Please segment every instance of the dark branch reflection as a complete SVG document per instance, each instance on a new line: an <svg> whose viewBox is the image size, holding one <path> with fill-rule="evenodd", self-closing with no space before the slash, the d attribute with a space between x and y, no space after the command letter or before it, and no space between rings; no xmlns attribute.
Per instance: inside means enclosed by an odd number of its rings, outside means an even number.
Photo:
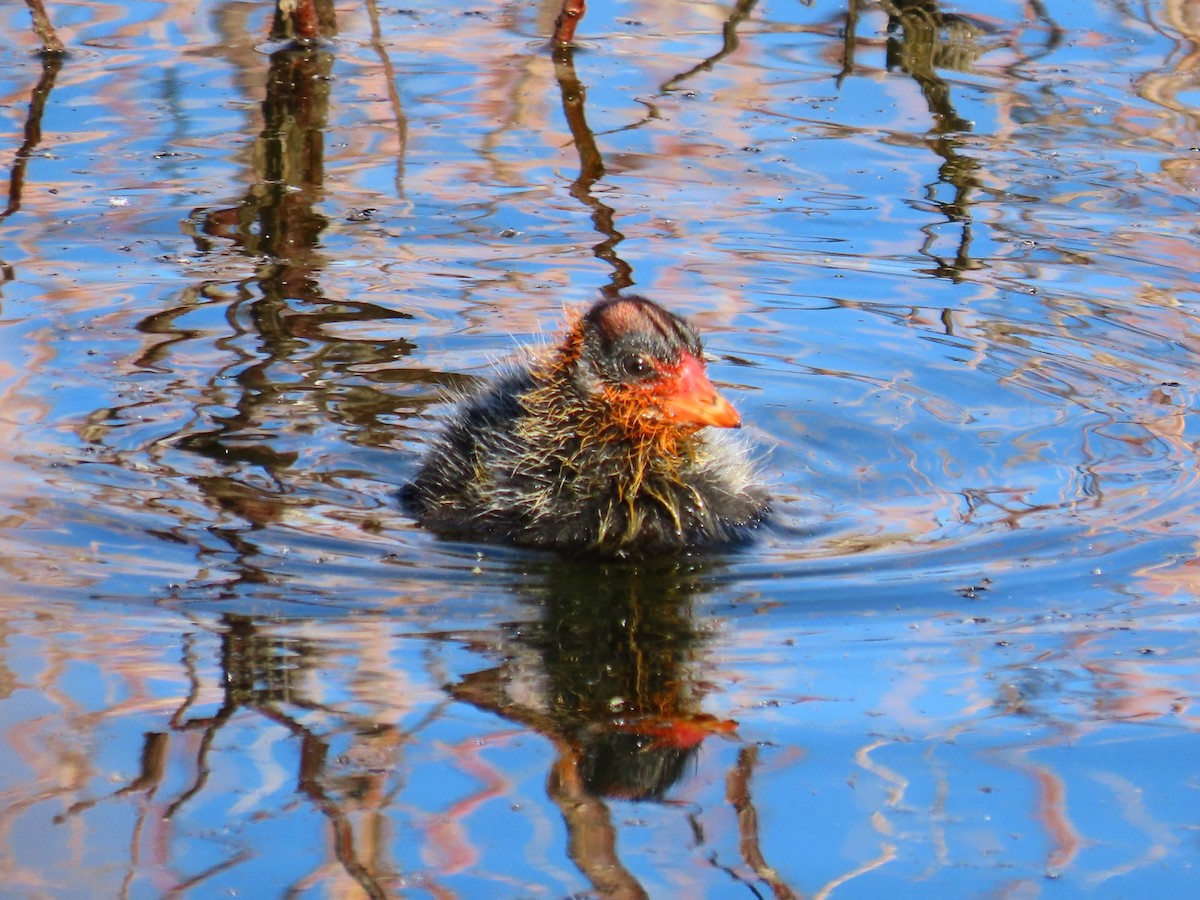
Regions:
<svg viewBox="0 0 1200 900"><path fill-rule="evenodd" d="M941 74L946 71L972 72L977 61L1005 37L980 19L943 11L937 0L887 0L881 5L888 15L886 53L887 68L905 73L918 85L932 119L932 127L925 143L940 160L937 180L926 186L925 202L959 230L953 254L938 253L936 247L942 240L937 223L921 228L924 236L920 252L935 263L926 273L956 281L983 265L971 256L973 196L982 188L981 162L963 151L964 140L959 136L972 130L974 124L957 111L950 82ZM861 10L860 0L849 0L843 32L843 65L835 80L839 86L854 72ZM1040 4L1031 4L1031 12L1045 26L1046 46L1031 54L1023 52L1014 36L1009 42L1025 61L1045 54L1061 40L1061 31L1047 16Z"/></svg>
<svg viewBox="0 0 1200 900"><path fill-rule="evenodd" d="M889 69L900 69L913 78L920 88L939 132L972 130L972 123L958 114L952 101L950 86L939 73L939 69L968 72L987 49L979 40L988 30L971 18L942 12L936 0L891 0L883 5L888 13L887 65Z"/></svg>
<svg viewBox="0 0 1200 900"><path fill-rule="evenodd" d="M253 288L242 295L247 311L238 319L247 322L259 339L252 356L237 367L234 379L240 388L231 413L223 415L216 430L188 434L178 444L216 458L259 466L272 473L292 465L296 454L276 452L264 438L263 425L276 415L281 394L289 389L275 371L288 365L307 344L292 322L294 306L319 308L325 303L318 279L323 261L317 250L327 219L315 209L323 190L324 133L327 125L333 54L310 43L291 43L272 53L262 109L263 127L251 150L255 179L238 206L194 211L196 245L205 252L220 248L216 239L228 240L247 256L263 260ZM219 503L239 505L245 494L226 479L214 479L209 485ZM277 11L272 38L283 39L296 31L295 22ZM157 323L143 323L148 330Z"/></svg>
<svg viewBox="0 0 1200 900"><path fill-rule="evenodd" d="M136 364L169 372L178 345L198 337L179 322L201 307L221 307L232 334L215 344L232 361L212 368L205 383L188 387L199 395L193 416L154 449L181 448L210 458L218 467L185 476L199 491L219 522L207 528L215 543L199 551L222 556L222 584L186 586L185 592L235 597L240 586L269 583L273 576L258 563L260 553L250 533L281 520L294 502L285 479L299 457L304 431L331 420L352 423L357 440L384 442L394 437L384 420L402 401L377 388L361 387L353 393L337 375L359 362L407 356L414 346L402 336L381 341L338 340L336 325L358 322L374 323L410 315L361 300L330 300L322 283L326 260L321 240L330 220L320 209L325 197L325 142L330 116L334 45L322 39L337 33L332 0L309 0L277 7L269 38L280 45L270 54L260 108L261 120L247 154L250 170L243 194L232 204L194 209L186 224L197 250L216 264L232 255L252 262L254 275L235 282L211 280L186 288L169 307L146 316L137 325L143 333L163 338L148 345ZM123 410L100 410L89 421L88 439L98 441L121 420ZM315 413L311 423L297 420L297 409ZM246 64L262 59L255 53Z"/></svg>
<svg viewBox="0 0 1200 900"><path fill-rule="evenodd" d="M663 563L653 566L580 565L548 560L530 563L530 582L516 599L533 617L494 629L423 636L431 648L451 641L497 663L447 680L444 703L427 703L425 711L400 725L396 721L403 698L376 704L366 675L346 671L347 653L376 660L382 647L373 644L386 619L358 637L371 647L322 638L318 623L274 621L232 612L182 635L178 663L188 690L158 725L145 733L135 776L118 790L78 798L56 819L61 825L103 803L139 801L130 864L136 869L140 830L184 828L229 787L221 782L251 750L243 735L281 726L294 755L276 755L275 765L290 765L296 797L325 820L327 855L363 893L373 898L391 897L411 876L395 858L397 833L410 834L444 853L435 824L422 825L401 794L406 784L430 777L430 760L406 760L408 745L438 743L420 733L449 717L456 701L490 713L546 738L555 752L546 774L546 795L565 823L567 855L601 898L640 898L649 894L622 859L612 802L667 803L695 770L706 740L736 738L737 723L705 712L705 702L724 689L707 668L707 624L693 606L717 573L717 563ZM757 752L744 747L726 777L726 815L736 822L740 860L710 858L714 866L751 888L761 883L776 897L794 896L764 855L752 789ZM194 884L242 863L246 851L235 841ZM698 808L674 806L692 824L690 841L706 844ZM472 804L462 810L424 810L431 823L449 815L456 830ZM425 886L436 891L436 875L421 874ZM286 796L276 814L291 814Z"/></svg>
<svg viewBox="0 0 1200 900"><path fill-rule="evenodd" d="M279 636L250 617L229 615L220 623L222 701L215 711L203 715L199 699L205 688L189 646L185 645L184 662L191 675L192 692L170 719L168 733L147 735L144 755L161 756L166 734L199 733L192 781L170 801L164 817L171 820L206 789L211 771L210 757L218 736L235 718L247 714L284 727L298 743L297 792L308 799L328 821L331 830L330 851L347 873L370 898L389 897L386 884L399 876L382 856L381 835L387 832L384 810L388 802L390 773L407 736L394 727L314 700L309 692L319 682L321 670L329 666L324 645L301 638ZM162 770L156 767L157 774L138 779L140 790L162 781ZM331 759L330 746L334 734L343 736L337 764ZM331 724L322 728L307 723L311 720Z"/></svg>
<svg viewBox="0 0 1200 900"><path fill-rule="evenodd" d="M659 90L664 93L680 89L683 83L699 73L711 71L718 62L735 52L740 45L737 29L740 24L748 18L757 4L757 0L738 0L722 27L722 45L720 50L700 62L690 69L675 76L662 84Z"/></svg>
<svg viewBox="0 0 1200 900"><path fill-rule="evenodd" d="M976 159L959 151L960 143L951 134L972 131L972 123L957 112L949 83L939 74L939 69L969 71L986 49L979 42L986 31L968 18L943 13L934 0L898 0L884 4L888 14L887 66L907 73L919 86L933 119L934 127L928 142L930 149L943 160L938 171L938 181L926 186L926 199L950 222L959 224L959 238L953 257L948 260L936 252L937 229L930 225L923 229L926 237L920 252L934 260L935 266L927 272L956 282L967 272L981 267L970 255L972 234L971 199L982 183L978 175L980 164ZM939 198L945 186L953 192L950 199Z"/></svg>
<svg viewBox="0 0 1200 900"><path fill-rule="evenodd" d="M233 367L231 379L219 378L208 392L223 411L216 419L216 428L194 431L179 438L176 445L233 465L237 474L193 478L195 483L217 508L234 512L257 527L280 518L286 506L276 479L298 459L295 451L277 449L272 437L279 410L294 387L285 375L308 344L293 318L297 307L321 310L325 303L318 279L323 262L317 248L328 220L315 209L323 190L323 141L327 121L333 54L311 43L292 43L272 53L263 108L263 127L252 150L255 180L238 206L195 211L196 243L204 251L216 250L222 238L249 256L262 261L253 285L242 288L234 308L245 307L235 320L252 330L257 346ZM236 553L239 583L262 583L270 577L253 562L258 550L237 528L210 529ZM242 472L248 468L264 470L275 484L275 491L244 483ZM294 29L290 22L277 17L274 37L281 38ZM162 324L157 316L142 325L149 331ZM227 398L230 379L235 387L233 398Z"/></svg>
<svg viewBox="0 0 1200 900"><path fill-rule="evenodd" d="M556 46L553 51L555 75L560 91L563 110L580 162L580 172L570 188L571 195L591 210L594 227L605 238L592 249L596 257L608 263L614 270L610 277L610 283L601 290L608 296L613 296L634 283L631 267L616 253L616 248L625 237L615 226L615 211L592 194L593 187L606 175L604 163L594 135L586 119L586 90L576 72L574 61L575 48L571 46Z"/></svg>
<svg viewBox="0 0 1200 900"><path fill-rule="evenodd" d="M42 141L42 121L48 100L64 61L62 54L53 53L42 55L42 70L38 82L31 92L30 102L24 125L22 143L16 152L9 176L8 195L6 207L0 214L0 221L20 211L29 159Z"/></svg>

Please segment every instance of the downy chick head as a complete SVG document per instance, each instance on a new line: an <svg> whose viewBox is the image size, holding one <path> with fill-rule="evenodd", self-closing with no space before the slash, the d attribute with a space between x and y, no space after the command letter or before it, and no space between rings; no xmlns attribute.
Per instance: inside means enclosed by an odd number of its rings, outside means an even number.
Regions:
<svg viewBox="0 0 1200 900"><path fill-rule="evenodd" d="M742 422L736 410L715 388L707 375L701 339L690 323L648 299L633 295L600 300L576 323L562 349L561 360L574 389L587 404L606 407L613 421L630 439L655 439L668 445L705 427L738 428Z"/></svg>

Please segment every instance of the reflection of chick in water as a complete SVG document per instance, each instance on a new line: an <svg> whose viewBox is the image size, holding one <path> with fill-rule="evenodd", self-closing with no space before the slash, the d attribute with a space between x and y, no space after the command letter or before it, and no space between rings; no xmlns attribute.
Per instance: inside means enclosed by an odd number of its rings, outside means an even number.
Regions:
<svg viewBox="0 0 1200 900"><path fill-rule="evenodd" d="M649 896L618 856L618 839L606 799L661 800L684 776L707 735L731 733L737 726L699 711L703 694L713 686L699 678L702 637L695 627L691 601L707 573L702 566L663 561L657 564L599 564L550 561L531 574L538 579L525 596L539 614L535 621L510 624L503 638L488 650L504 657L502 665L466 676L448 689L461 700L516 722L550 739L557 755L547 776L547 795L561 813L568 836L567 853L600 896L639 898Z"/></svg>
<svg viewBox="0 0 1200 900"><path fill-rule="evenodd" d="M690 604L701 579L697 567L666 564L647 572L645 567L551 563L545 571L545 581L528 596L542 611L539 621L510 626L511 637L495 648L507 660L499 667L471 674L451 688L457 697L533 728L553 741L560 754L551 780L563 789L578 789L592 796L632 799L659 799L682 778L706 736L732 733L737 725L699 711L706 684L698 676L701 640L694 627Z"/></svg>
<svg viewBox="0 0 1200 900"><path fill-rule="evenodd" d="M701 711L705 696L722 691L705 667L705 622L693 611L694 596L713 584L714 564L663 560L639 565L550 560L532 563L531 584L520 591L534 614L529 621L511 623L497 638L490 632L477 632L475 650L504 660L495 667L467 675L446 689L457 699L516 723L549 739L556 754L546 781L546 794L562 815L567 835L567 854L601 897L642 898L650 896L620 857L618 835L608 804L610 800L663 801L700 757L701 745L712 735L733 736L738 724ZM795 896L763 858L750 786L755 756L753 747L742 747L726 779L728 800L736 815L739 851L746 865L780 897ZM687 804L689 821L703 811Z"/></svg>
<svg viewBox="0 0 1200 900"><path fill-rule="evenodd" d="M638 557L740 541L764 519L768 500L739 444L699 433L706 427L737 428L741 418L707 378L700 339L689 323L644 298L629 296L600 301L576 321L563 342L549 354L512 369L485 391L467 399L428 454L402 498L420 522L431 529L613 557Z"/></svg>

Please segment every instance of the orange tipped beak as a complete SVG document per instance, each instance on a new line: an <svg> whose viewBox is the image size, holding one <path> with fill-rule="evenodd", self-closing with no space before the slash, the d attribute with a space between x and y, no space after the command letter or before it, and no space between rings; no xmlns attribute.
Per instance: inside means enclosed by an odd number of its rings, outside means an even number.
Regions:
<svg viewBox="0 0 1200 900"><path fill-rule="evenodd" d="M706 374L703 363L690 354L685 353L679 364L671 373L657 401L664 418L683 425L708 426L727 428L740 428L741 418L735 408L717 392Z"/></svg>

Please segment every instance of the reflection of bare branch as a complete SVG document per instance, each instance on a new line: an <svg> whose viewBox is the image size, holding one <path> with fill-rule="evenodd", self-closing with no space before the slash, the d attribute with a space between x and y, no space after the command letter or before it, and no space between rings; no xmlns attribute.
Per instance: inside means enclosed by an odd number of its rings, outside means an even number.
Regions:
<svg viewBox="0 0 1200 900"><path fill-rule="evenodd" d="M367 7L371 31L371 45L380 59L387 85L387 90L395 122L398 145L396 157L396 173L395 178L397 197L403 199L404 195L403 179L407 147L408 125L397 86L394 68L383 44L377 0L367 0Z"/></svg>
<svg viewBox="0 0 1200 900"><path fill-rule="evenodd" d="M345 870L372 900L384 900L388 895L369 868L359 858L353 825L345 809L343 799L329 796L323 784L327 763L328 745L305 729L281 716L273 718L301 737L299 788L312 799L325 816L331 827L333 852Z"/></svg>
<svg viewBox="0 0 1200 900"><path fill-rule="evenodd" d="M44 56L42 63L42 74L31 95L29 110L25 124L23 141L16 153L9 180L8 202L5 209L0 213L0 221L20 210L26 168L30 157L42 138L41 122L46 102L53 88L56 77L63 64L61 55L53 55Z"/></svg>
<svg viewBox="0 0 1200 900"><path fill-rule="evenodd" d="M958 114L951 97L950 86L937 70L942 68L960 71L970 71L975 61L986 49L977 41L984 31L966 17L944 14L934 0L895 0L884 5L889 14L888 66L900 69L909 75L919 86L939 132L971 130L972 123Z"/></svg>
<svg viewBox="0 0 1200 900"><path fill-rule="evenodd" d="M971 131L972 123L957 112L949 83L938 70L971 71L977 59L990 49L986 40L995 30L984 20L941 11L939 0L881 0L879 5L888 14L887 66L905 72L919 87L934 122L928 141L929 148L943 160L938 172L938 180L926 186L927 201L952 222L961 223L959 240L952 256L935 252L935 246L943 239L936 223L923 228L926 238L919 252L934 261L934 267L923 271L955 281L981 265L971 258L972 229L971 224L972 197L981 185L979 161L962 153L955 133ZM1044 50L1035 54L1025 53L1016 34L1008 39L1022 64L1042 56L1061 41L1063 31L1049 18L1040 0L1027 3L1027 13L1045 24L1047 33ZM835 79L839 87L854 68L861 0L850 0L845 18L842 67ZM953 187L954 193L950 200L939 199L944 184Z"/></svg>
<svg viewBox="0 0 1200 900"><path fill-rule="evenodd" d="M568 834L568 855L590 881L600 896L606 900L640 900L649 896L637 880L622 864L616 852L616 832L606 803L586 790L578 770L578 751L565 746L565 742L555 741L561 745L559 759L548 778L547 793L562 813Z"/></svg>
<svg viewBox="0 0 1200 900"><path fill-rule="evenodd" d="M843 62L842 67L835 79L836 84L840 88L846 77L853 72L857 37L857 28L859 20L861 0L848 0L848 5L845 25L843 31Z"/></svg>
<svg viewBox="0 0 1200 900"><path fill-rule="evenodd" d="M172 893L178 896L186 896L190 890L199 886L209 879L240 864L253 855L250 850L244 850L225 860L215 863L210 867L183 881L176 885Z"/></svg>
<svg viewBox="0 0 1200 900"><path fill-rule="evenodd" d="M189 632L182 635L182 663L189 687L187 696L172 716L169 724L172 729L178 729L181 724L188 709L195 703L201 692L201 679L197 669L194 651L195 638L193 633Z"/></svg>
<svg viewBox="0 0 1200 900"><path fill-rule="evenodd" d="M55 31L54 27L45 11L42 0L25 0L31 12L35 32L43 43L42 51L43 57L54 56L62 56L65 52L65 48Z"/></svg>
<svg viewBox="0 0 1200 900"><path fill-rule="evenodd" d="M106 797L99 797L74 803L63 813L55 817L55 823L60 824L68 818L86 811L101 802L102 799L114 799L134 793L145 793L148 798L153 795L161 784L166 770L168 740L165 733L149 732L145 734L139 775L131 782Z"/></svg>
<svg viewBox="0 0 1200 900"><path fill-rule="evenodd" d="M1048 766L1034 765L1029 768L1038 788L1038 816L1053 843L1046 862L1048 874L1056 875L1069 866L1075 859L1082 845L1082 841L1070 818L1066 795L1066 788L1061 775Z"/></svg>
<svg viewBox="0 0 1200 900"><path fill-rule="evenodd" d="M939 238L932 224L924 229L927 238L920 252L936 262L930 273L958 282L966 272L980 267L970 256L972 235L971 222L972 195L980 185L978 161L960 152L953 133L971 131L972 123L957 113L949 83L940 73L940 69L970 71L976 60L989 49L982 39L989 29L967 17L942 12L936 0L887 0L883 5L888 17L887 67L901 69L919 86L935 125L928 142L930 149L944 161L938 171L938 181L926 187L928 201L953 222L962 222L959 240L952 259L939 256L933 249ZM953 198L948 201L938 200L943 184L954 188Z"/></svg>
<svg viewBox="0 0 1200 900"><path fill-rule="evenodd" d="M1027 0L1026 7L1027 17L1035 19L1044 25L1046 35L1041 49L1036 52L1030 53L1022 52L1018 54L1018 60L1007 68L1011 72L1015 71L1019 65L1026 65L1047 56L1060 46L1066 35L1066 31L1051 18L1042 0Z"/></svg>
<svg viewBox="0 0 1200 900"><path fill-rule="evenodd" d="M733 807L737 816L740 852L744 861L771 889L774 896L780 900L791 900L798 896L781 878L774 868L767 863L762 853L759 832L757 812L750 792L750 781L757 758L757 747L747 746L739 751L737 764L729 773L726 780L726 799Z"/></svg>
<svg viewBox="0 0 1200 900"><path fill-rule="evenodd" d="M813 900L827 900L838 887L860 876L876 869L892 861L896 856L896 845L889 842L882 845L879 855L854 869L832 880L822 887L822 889L813 895Z"/></svg>
<svg viewBox="0 0 1200 900"><path fill-rule="evenodd" d="M380 882L380 873L389 871L384 861L367 862L356 837L349 798L359 799L372 793L371 786L387 776L373 771L352 783L350 790L338 791L328 772L328 741L281 708L283 704L338 717L338 710L305 698L294 679L305 667L317 665L318 649L302 641L290 640L260 630L256 622L246 617L229 617L221 634L221 668L224 697L221 707L213 716L186 719L184 714L199 694L200 684L191 658L190 639L184 656L191 688L185 701L170 719L173 732L201 730L203 734L196 755L197 774L192 784L169 805L162 818L169 819L205 787L209 775L208 752L218 732L239 712L249 711L285 728L301 743L297 787L324 816L331 829L331 850L343 869L373 900L389 896ZM369 718L346 715L347 724L359 735L371 735L393 747L403 740L402 734Z"/></svg>
<svg viewBox="0 0 1200 900"><path fill-rule="evenodd" d="M236 705L227 703L214 718L202 720L203 734L196 755L196 774L191 786L187 788L169 804L163 815L163 819L170 819L206 786L211 771L208 762L208 753L221 727L233 714L237 709ZM182 727L191 728L195 723L189 723Z"/></svg>
<svg viewBox="0 0 1200 900"><path fill-rule="evenodd" d="M263 127L251 148L255 179L238 205L196 211L192 217L202 235L196 241L206 250L213 237L231 239L249 256L270 258L256 274L260 293L243 292L249 309L246 319L258 334L259 344L240 361L234 381L241 391L231 404L237 413L217 416L215 428L194 430L178 439L177 446L227 460L252 460L273 475L293 464L295 455L279 453L261 438L260 425L274 415L272 408L285 389L275 381L274 370L282 361L293 359L301 340L289 315L295 302L327 303L316 280L322 261L317 249L328 219L316 208L324 187L324 138L327 121L333 55L314 43L296 43L272 52L262 107ZM224 475L196 481L214 505L234 512L259 525L275 519L284 505L278 494L245 487L236 477ZM239 582L248 583L265 577L253 560L259 549L233 529L213 529L212 534L225 540L238 555ZM214 407L226 403L219 375L200 391L214 396ZM323 0L317 12L332 6Z"/></svg>
<svg viewBox="0 0 1200 900"><path fill-rule="evenodd" d="M611 283L603 292L611 295L634 283L630 266L616 254L615 248L625 237L614 226L614 210L592 195L591 188L607 173L593 133L586 120L586 91L576 73L573 59L574 47L558 47L554 52L555 73L560 89L564 114L580 159L580 171L570 190L571 195L591 209L593 222L597 231L606 236L605 240L594 246L593 250L596 257L609 263L615 270L611 277Z"/></svg>
<svg viewBox="0 0 1200 900"><path fill-rule="evenodd" d="M723 42L721 49L692 68L670 79L660 87L660 92L664 93L678 89L681 83L698 73L711 70L717 62L736 51L740 45L736 30L738 25L748 17L757 3L757 0L739 0L722 27Z"/></svg>
<svg viewBox="0 0 1200 900"><path fill-rule="evenodd" d="M907 779L879 763L875 762L871 755L876 750L890 743L885 740L875 740L856 751L855 761L861 767L892 786L887 795L886 806L895 809L903 797L908 785ZM896 856L897 848L895 844L889 841L883 841L877 856L852 870L836 877L828 882L814 894L814 900L823 900L828 897L840 886L864 874L891 862ZM887 821L881 810L872 817L877 829L887 826Z"/></svg>

